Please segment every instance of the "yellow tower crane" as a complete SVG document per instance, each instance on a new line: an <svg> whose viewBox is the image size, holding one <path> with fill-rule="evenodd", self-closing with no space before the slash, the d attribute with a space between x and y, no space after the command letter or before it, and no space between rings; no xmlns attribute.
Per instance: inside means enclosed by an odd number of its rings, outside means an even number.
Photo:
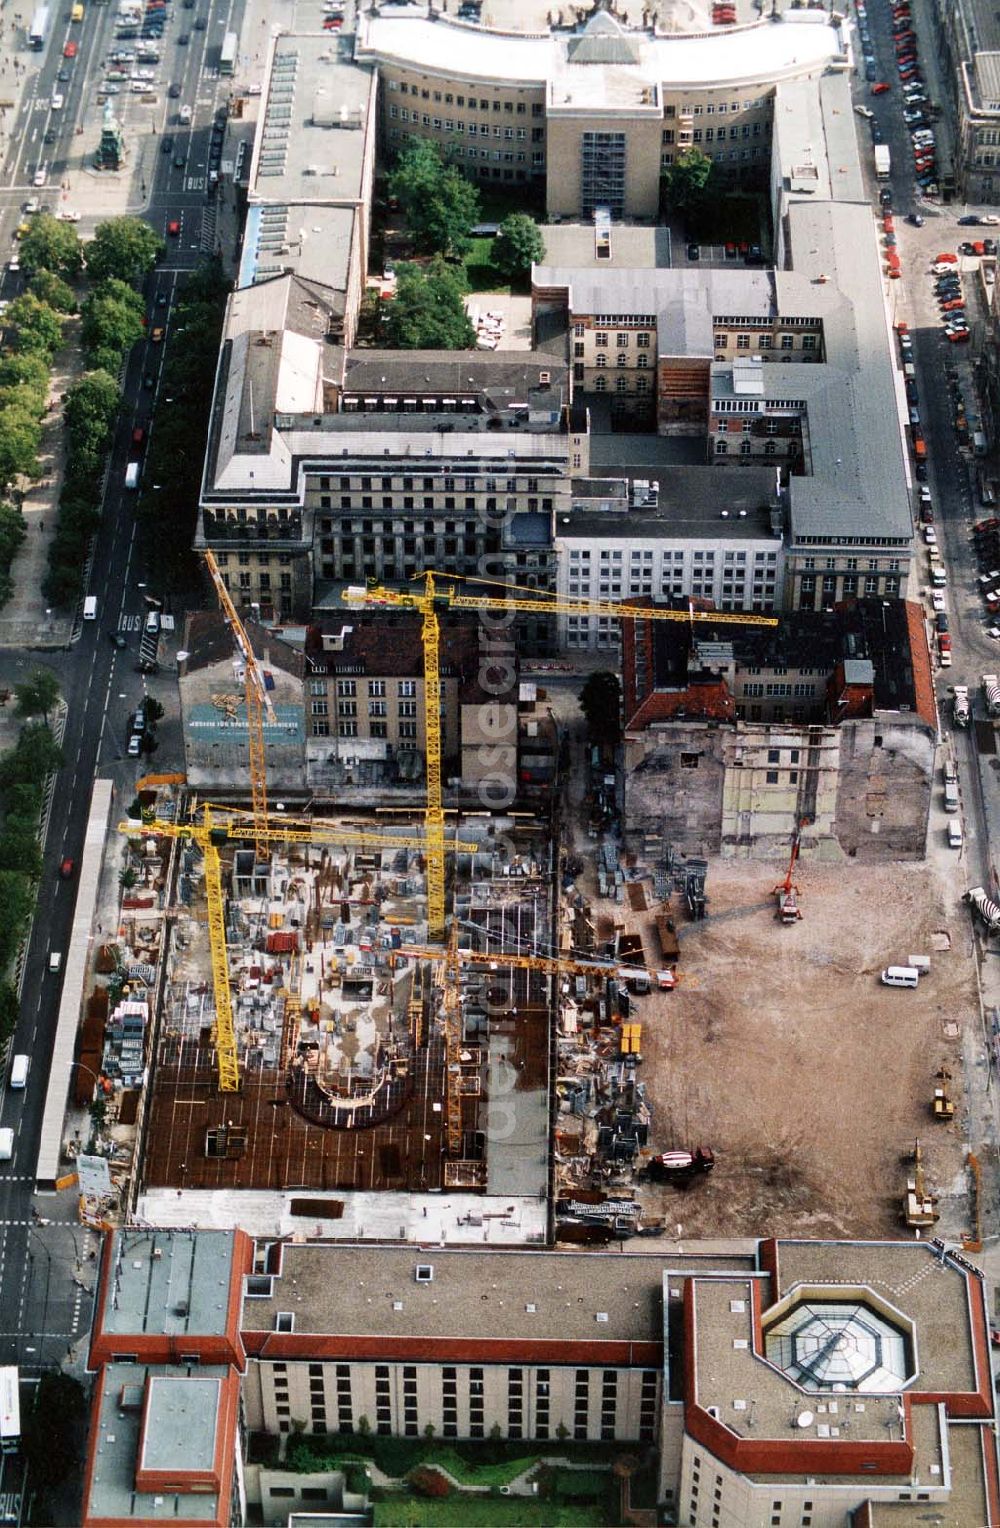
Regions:
<svg viewBox="0 0 1000 1528"><path fill-rule="evenodd" d="M243 662L243 682L247 719L250 780L254 820L257 828L256 850L260 858L265 858L268 825L266 763L264 739L264 712L273 723L275 715L262 672L253 651L252 645L234 605L214 555L210 550L205 550L203 554L221 609L230 628Z"/></svg>
<svg viewBox="0 0 1000 1528"><path fill-rule="evenodd" d="M204 804L202 822L179 823L150 817L137 822L127 820L119 824L119 831L133 837L146 834L190 841L200 847L204 856L209 939L216 1015L216 1039L220 1092L234 1092L239 1088L239 1067L226 944L224 899L219 848L228 841L252 841L258 846L278 842L332 843L364 848L392 847L427 850L425 837L344 831L333 824L307 821L275 822L261 830L255 816L247 820ZM476 853L481 847L477 844L457 841L446 846L458 852Z"/></svg>
<svg viewBox="0 0 1000 1528"><path fill-rule="evenodd" d="M415 611L423 618L425 746L427 783L425 817L427 837L428 924L432 939L444 940L445 927L444 818L441 779L442 768L439 649L440 635L438 610L503 611L511 610L547 614L592 614L618 619L679 621L692 623L778 625L777 617L737 612L722 612L635 606L608 601L540 595L529 598L520 592L498 596L462 595L451 584L439 586L434 571L425 569L423 591L398 590L378 585L348 587L342 598L351 606L387 606Z"/></svg>

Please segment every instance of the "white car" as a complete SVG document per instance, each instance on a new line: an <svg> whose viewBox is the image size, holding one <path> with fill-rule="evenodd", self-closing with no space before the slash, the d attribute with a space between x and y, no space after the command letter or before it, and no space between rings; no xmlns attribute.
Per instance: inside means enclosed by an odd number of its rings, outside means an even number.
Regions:
<svg viewBox="0 0 1000 1528"><path fill-rule="evenodd" d="M951 262L938 262L931 267L932 272L936 275L959 273L959 267L957 263Z"/></svg>
<svg viewBox="0 0 1000 1528"><path fill-rule="evenodd" d="M919 498L921 503L930 503L932 497L930 487L926 484L919 484Z"/></svg>
<svg viewBox="0 0 1000 1528"><path fill-rule="evenodd" d="M1000 640L1000 627L994 625L987 629L987 634L991 639Z"/></svg>
<svg viewBox="0 0 1000 1528"><path fill-rule="evenodd" d="M944 595L938 591L934 591L931 597L932 610L936 613L942 613L946 611L946 603Z"/></svg>
<svg viewBox="0 0 1000 1528"><path fill-rule="evenodd" d="M47 181L47 170L44 166L35 171L33 178L33 186L37 188L44 187Z"/></svg>
<svg viewBox="0 0 1000 1528"><path fill-rule="evenodd" d="M60 93L54 93L51 99L51 109L54 111L61 110L64 105L64 96Z"/></svg>
<svg viewBox="0 0 1000 1528"><path fill-rule="evenodd" d="M937 546L937 541L936 532L934 526L923 526L923 532L925 543L929 546Z"/></svg>
<svg viewBox="0 0 1000 1528"><path fill-rule="evenodd" d="M70 223L76 223L80 221L80 215L79 211L68 209L62 209L56 215L58 220Z"/></svg>
<svg viewBox="0 0 1000 1528"><path fill-rule="evenodd" d="M985 214L980 219L981 223L988 226L995 226L1000 225L1000 215L994 214Z"/></svg>
<svg viewBox="0 0 1000 1528"><path fill-rule="evenodd" d="M854 106L855 112L860 116L866 119L872 119L875 113L869 108L863 105L859 104ZM339 10L331 13L339 14Z"/></svg>
<svg viewBox="0 0 1000 1528"><path fill-rule="evenodd" d="M8 263L8 270L13 273L19 272L20 266L19 254L15 251L12 255Z"/></svg>

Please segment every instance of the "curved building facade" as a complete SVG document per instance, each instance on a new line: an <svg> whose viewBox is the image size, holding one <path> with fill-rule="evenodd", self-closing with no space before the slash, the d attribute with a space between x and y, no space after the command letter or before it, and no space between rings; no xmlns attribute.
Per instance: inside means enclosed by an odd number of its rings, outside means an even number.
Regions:
<svg viewBox="0 0 1000 1528"><path fill-rule="evenodd" d="M660 176L685 149L698 146L731 181L760 181L768 171L775 86L851 66L847 24L817 7L702 31L664 35L628 26L600 8L579 28L512 33L443 15L422 6L399 6L360 16L355 57L379 66L383 144L392 152L414 137L435 141L479 181L544 184L548 216L589 219L596 207L608 207L613 218L653 218L658 212Z"/></svg>

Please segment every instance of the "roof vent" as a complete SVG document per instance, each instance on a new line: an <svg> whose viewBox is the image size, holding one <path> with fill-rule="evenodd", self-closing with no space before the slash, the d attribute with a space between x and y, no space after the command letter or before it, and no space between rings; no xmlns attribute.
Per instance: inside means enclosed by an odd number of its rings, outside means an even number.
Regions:
<svg viewBox="0 0 1000 1528"><path fill-rule="evenodd" d="M294 1313L280 1311L276 1313L274 1331L281 1333L292 1333L294 1330Z"/></svg>
<svg viewBox="0 0 1000 1528"><path fill-rule="evenodd" d="M414 1276L417 1283L429 1283L433 1280L434 1272L433 1265L427 1264L418 1264L415 1269Z"/></svg>

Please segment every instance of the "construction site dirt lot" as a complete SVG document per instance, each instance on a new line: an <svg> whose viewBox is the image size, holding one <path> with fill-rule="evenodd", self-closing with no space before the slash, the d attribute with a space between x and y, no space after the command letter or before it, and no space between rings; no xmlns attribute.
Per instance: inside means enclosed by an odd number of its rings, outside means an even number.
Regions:
<svg viewBox="0 0 1000 1528"><path fill-rule="evenodd" d="M921 1138L928 1190L940 1197L941 1233L960 1236L971 1216L962 1133L965 1093L962 1071L962 1029L980 1024L968 913L930 865L800 865L802 922L781 926L769 888L781 875L764 863L714 861L710 864L708 919L690 924L674 898L684 980L674 992L640 998L633 1016L642 1022L642 1079L653 1111L651 1143L654 1150L705 1144L715 1149L716 1169L684 1190L652 1185L641 1191L648 1213L664 1214L670 1234L679 1225L684 1235L910 1236L899 1216L915 1137ZM905 963L909 953L929 953L932 968L916 990L887 988L878 979L884 966ZM649 965L657 964L652 915L598 902L593 910L643 932ZM933 1120L930 1101L942 1067L957 1110L950 1124Z"/></svg>

